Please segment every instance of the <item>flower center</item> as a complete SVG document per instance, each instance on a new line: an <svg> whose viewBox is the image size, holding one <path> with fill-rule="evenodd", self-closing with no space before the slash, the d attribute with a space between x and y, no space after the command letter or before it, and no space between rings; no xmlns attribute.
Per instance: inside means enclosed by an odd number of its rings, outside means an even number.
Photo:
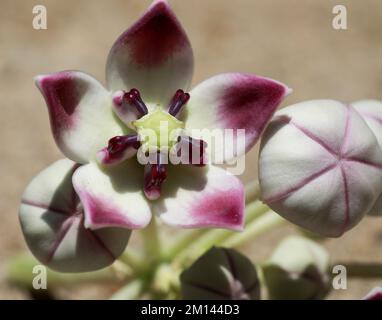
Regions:
<svg viewBox="0 0 382 320"><path fill-rule="evenodd" d="M124 120L126 124L131 124L138 133L124 136L116 136L110 139L107 146L97 153L97 158L102 164L109 165L120 163L136 154L139 147L144 154L149 153L149 162L145 164L144 173L144 192L147 198L154 201L160 197L162 183L166 180L167 174L168 152L174 152L178 156L180 160L178 164L190 164L203 167L206 163L205 152L206 144L204 141L186 136L182 134L184 123L177 118L180 114L183 108L190 98L189 94L180 89L176 91L166 111L159 107L150 112L141 97L138 89L132 89L113 98L113 102L115 107L114 111Z"/></svg>
<svg viewBox="0 0 382 320"><path fill-rule="evenodd" d="M137 131L144 150L169 150L177 141L182 129L184 128L184 123L160 108L156 108L154 111L133 122L133 124Z"/></svg>

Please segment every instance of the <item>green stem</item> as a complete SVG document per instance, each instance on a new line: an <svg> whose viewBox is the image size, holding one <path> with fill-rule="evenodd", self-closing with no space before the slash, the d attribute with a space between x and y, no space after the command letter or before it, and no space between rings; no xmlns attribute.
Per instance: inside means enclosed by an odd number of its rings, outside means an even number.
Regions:
<svg viewBox="0 0 382 320"><path fill-rule="evenodd" d="M254 201L254 202L247 204L245 212L245 221L246 225L263 215L269 208L259 200Z"/></svg>
<svg viewBox="0 0 382 320"><path fill-rule="evenodd" d="M258 180L254 180L245 185L245 195L246 203L254 201L259 199L260 195L260 188Z"/></svg>
<svg viewBox="0 0 382 320"><path fill-rule="evenodd" d="M176 256L176 262L181 263L185 260L194 259L202 253L209 249L214 245L218 245L231 236L236 233L232 231L228 230L214 229L209 231L193 241L192 244L182 251ZM255 201L247 206L245 214L246 218L246 223L249 223L259 217L268 210L268 207L259 201Z"/></svg>
<svg viewBox="0 0 382 320"><path fill-rule="evenodd" d="M255 237L266 232L271 229L281 224L286 221L278 215L272 211L269 211L258 219L252 222L246 226L245 230L241 233L233 235L220 244L225 247L238 247L244 244Z"/></svg>
<svg viewBox="0 0 382 320"><path fill-rule="evenodd" d="M141 230L141 235L143 240L145 257L152 261L154 261L159 260L157 259L161 257L161 240L160 235L158 231L156 217L152 217L150 224L145 228Z"/></svg>
<svg viewBox="0 0 382 320"><path fill-rule="evenodd" d="M130 247L128 247L120 257L119 260L120 261L126 265L131 268L131 269L135 274L137 273L144 267L145 263L143 257L142 257L134 250Z"/></svg>
<svg viewBox="0 0 382 320"><path fill-rule="evenodd" d="M98 271L81 273L62 273L53 271L47 267L47 272L48 286L51 287L62 285L68 285L83 282L119 282L112 267L109 267ZM7 265L8 280L18 285L25 287L32 287L33 278L37 275L32 272L35 266L39 265L41 264L29 254L24 253L15 256L10 259Z"/></svg>
<svg viewBox="0 0 382 320"><path fill-rule="evenodd" d="M139 279L135 279L123 287L118 291L111 296L109 300L130 300L139 299L142 293L143 287L143 282Z"/></svg>
<svg viewBox="0 0 382 320"><path fill-rule="evenodd" d="M205 234L209 234L214 233L215 230L207 229L194 229L192 230L186 230L170 244L168 246L170 247L166 250L164 247L165 252L163 254L166 261L170 261L179 253L183 250L189 247L194 241L196 239ZM258 200L260 193L259 182L256 180L245 185L245 195L246 203L248 204L246 212L246 220L248 220L248 215L253 211L251 207L260 205ZM214 235L209 235L208 238L212 237L213 239Z"/></svg>
<svg viewBox="0 0 382 320"><path fill-rule="evenodd" d="M163 256L165 261L170 261L177 255L192 244L192 243L202 235L209 231L210 230L202 229L196 229L192 230L183 230L181 235L180 235L174 239L172 244L168 244L169 248L168 249L164 251Z"/></svg>

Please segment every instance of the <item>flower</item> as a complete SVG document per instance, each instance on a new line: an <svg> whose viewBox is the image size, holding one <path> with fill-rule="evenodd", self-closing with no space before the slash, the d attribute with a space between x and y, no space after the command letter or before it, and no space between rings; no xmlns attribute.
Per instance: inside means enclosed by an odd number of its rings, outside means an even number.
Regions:
<svg viewBox="0 0 382 320"><path fill-rule="evenodd" d="M185 228L216 227L241 230L243 226L244 198L243 186L237 177L214 165L207 162L207 155L218 149L229 149L230 145L224 141L224 137L214 137L213 143L209 143L209 129L220 129L245 130L245 135L235 135L231 144L237 147L235 153L225 152L224 162L243 154L255 144L279 104L290 91L285 85L273 80L248 74L234 73L221 74L204 81L188 93L193 70L193 52L187 36L166 1L156 0L139 20L119 37L110 50L106 67L106 88L91 76L79 71L67 71L37 76L35 81L47 103L53 135L58 146L66 157L81 165L73 172L72 181L75 192L81 206L84 228L92 230L102 230L106 228L140 229L148 225L153 214L158 214L165 223ZM21 216L26 237L34 237L28 231L36 221L28 221L28 211L38 210L32 203L37 199L44 198L43 207L50 208L51 197L36 194L30 199L23 196L23 208ZM166 159L179 155L179 150L189 150L180 153L179 162L185 164L198 153L193 166L168 164ZM44 180L38 176L32 185L44 193ZM53 189L60 195L61 187L58 178L55 186L46 191L48 195ZM135 158L150 158L144 164L144 170ZM163 122L172 133L162 129ZM44 208L46 217L52 212ZM146 139L148 135L154 135L154 139ZM35 219L41 219L41 215L36 215Z"/></svg>
<svg viewBox="0 0 382 320"><path fill-rule="evenodd" d="M255 267L249 259L234 249L220 248L213 247L205 253L181 274L181 290L183 299L200 300L222 299L225 300L260 300L260 282Z"/></svg>
<svg viewBox="0 0 382 320"><path fill-rule="evenodd" d="M270 299L319 299L325 297L329 290L330 284L328 273L329 265L329 255L323 247L311 240L302 237L294 236L290 236L283 240L277 247L268 261L263 267L263 275Z"/></svg>
<svg viewBox="0 0 382 320"><path fill-rule="evenodd" d="M356 225L371 208L382 191L382 152L374 135L357 111L352 107L333 100L314 100L296 104L280 110L273 119L263 136L259 160L259 178L263 201L279 214L290 221L313 232L324 236L337 237Z"/></svg>
<svg viewBox="0 0 382 320"><path fill-rule="evenodd" d="M363 118L375 135L380 146L382 149L382 102L377 100L363 100L352 103L352 105L359 113ZM377 200L374 205L368 213L369 215L376 216L382 216L382 194Z"/></svg>
<svg viewBox="0 0 382 320"><path fill-rule="evenodd" d="M382 300L382 287L374 287L365 297L364 296L362 300Z"/></svg>

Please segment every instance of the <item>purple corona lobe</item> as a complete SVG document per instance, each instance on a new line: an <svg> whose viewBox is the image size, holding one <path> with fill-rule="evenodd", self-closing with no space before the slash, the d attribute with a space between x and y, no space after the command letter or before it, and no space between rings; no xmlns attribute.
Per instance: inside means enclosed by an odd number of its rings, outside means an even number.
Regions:
<svg viewBox="0 0 382 320"><path fill-rule="evenodd" d="M190 98L190 94L189 93L185 93L183 90L179 89L178 89L172 99L169 105L168 111L169 113L170 114L175 117L181 112L183 106L187 103Z"/></svg>
<svg viewBox="0 0 382 320"><path fill-rule="evenodd" d="M142 116L148 113L148 109L143 101L139 92L137 89L133 88L128 92L125 93L122 98L122 105L125 101L127 108L135 107L137 112L139 116Z"/></svg>
<svg viewBox="0 0 382 320"><path fill-rule="evenodd" d="M108 146L97 153L99 161L103 164L114 164L119 163L124 160L133 156L140 147L140 143L137 134L132 134L134 135L118 136L114 137L109 140Z"/></svg>
<svg viewBox="0 0 382 320"><path fill-rule="evenodd" d="M220 103L218 111L218 117L225 124L227 128L241 129L245 129L247 135L254 135L259 137L276 110L278 106L287 93L286 87L278 82L264 78L243 74L236 74L233 82L223 93L220 99ZM258 140L255 138L252 145Z"/></svg>
<svg viewBox="0 0 382 320"><path fill-rule="evenodd" d="M140 147L140 143L138 140L138 136L136 135L129 135L125 136L117 136L109 140L108 146L107 148L109 153L111 157L115 157L125 150L130 147L137 149Z"/></svg>
<svg viewBox="0 0 382 320"><path fill-rule="evenodd" d="M120 37L118 45L123 46L127 45L129 47L132 59L138 64L147 67L155 67L159 66L172 56L173 53L188 44L188 40L182 28L171 11L169 9L166 3L162 2L158 2L130 29Z"/></svg>
<svg viewBox="0 0 382 320"><path fill-rule="evenodd" d="M147 198L151 200L157 200L160 196L162 183L166 180L167 176L167 172L166 167L162 159L163 155L158 152L157 155L157 160L155 164L146 164L144 172L144 192Z"/></svg>

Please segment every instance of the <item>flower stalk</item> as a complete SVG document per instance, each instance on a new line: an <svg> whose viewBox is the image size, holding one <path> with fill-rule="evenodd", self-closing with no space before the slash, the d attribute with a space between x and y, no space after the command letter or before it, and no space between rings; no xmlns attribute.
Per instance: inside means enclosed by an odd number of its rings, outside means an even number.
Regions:
<svg viewBox="0 0 382 320"><path fill-rule="evenodd" d="M244 232L233 235L221 243L222 246L227 247L234 248L239 247L245 244L249 241L258 236L284 223L286 221L283 219L273 211L268 211L257 219L248 224Z"/></svg>
<svg viewBox="0 0 382 320"><path fill-rule="evenodd" d="M159 231L157 227L157 221L154 216L150 223L146 228L141 230L141 234L143 241L145 256L146 263L158 262L157 260L161 258L162 253L161 240L162 240Z"/></svg>
<svg viewBox="0 0 382 320"><path fill-rule="evenodd" d="M177 261L175 262L182 264L186 260L193 259L195 258L210 248L215 245L219 245L225 241L226 239L235 234L240 234L228 230L214 230L210 230L201 236L190 245L179 253L179 255L173 258ZM268 210L268 207L257 200L252 203L248 204L246 210L245 214L246 218L246 224L254 221ZM245 230L239 233L241 234L246 233L246 227Z"/></svg>

